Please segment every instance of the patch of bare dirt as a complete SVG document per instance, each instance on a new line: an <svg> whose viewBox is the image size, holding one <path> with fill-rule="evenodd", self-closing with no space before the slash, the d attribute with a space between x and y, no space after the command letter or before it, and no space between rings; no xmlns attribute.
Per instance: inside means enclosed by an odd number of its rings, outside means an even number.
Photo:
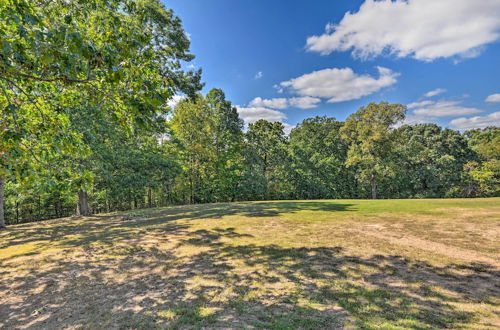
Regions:
<svg viewBox="0 0 500 330"><path fill-rule="evenodd" d="M493 258L485 255L473 250L465 249L458 247L428 240L407 234L396 233L384 230L383 227L376 227L380 230L363 230L361 234L375 237L381 240L385 240L391 243L410 247L446 256L452 258L468 262L473 261L482 263L486 263L496 267L500 267L500 256L497 258Z"/></svg>

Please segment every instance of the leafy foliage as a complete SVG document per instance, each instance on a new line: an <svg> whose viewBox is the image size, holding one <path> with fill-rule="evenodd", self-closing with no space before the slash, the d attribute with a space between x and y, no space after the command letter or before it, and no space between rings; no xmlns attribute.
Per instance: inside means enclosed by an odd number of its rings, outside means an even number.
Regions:
<svg viewBox="0 0 500 330"><path fill-rule="evenodd" d="M61 178L78 189L89 188L95 175L87 165L92 154L89 142L94 133L93 126L83 126L79 120L85 118L87 122L105 121L110 126L122 126L130 136L138 127L151 126L158 117L168 111L167 102L177 91L192 95L203 86L199 83L201 71L185 73L181 68L181 61L190 61L193 57L189 52L189 41L182 28L180 20L156 0L126 1L115 0L71 1L42 1L8 0L0 3L0 90L0 142L0 177L15 177L16 183L33 182L39 177Z"/></svg>
<svg viewBox="0 0 500 330"><path fill-rule="evenodd" d="M342 136L348 141L349 146L346 163L348 167L356 166L358 175L361 181L368 182L371 184L372 197L376 199L377 193L377 176L392 176L393 172L391 166L391 151L393 147L397 131L391 128L396 124L404 119L406 110L405 106L398 104L390 104L386 102L382 102L378 104L372 103L365 107L361 107L359 110L348 117L342 130Z"/></svg>
<svg viewBox="0 0 500 330"><path fill-rule="evenodd" d="M243 124L236 110L229 101L225 100L225 94L219 89L213 89L204 97L200 95L193 101L185 100L176 107L171 121L172 133L172 140L177 148L184 173L178 184L179 189L185 194L189 195L189 203L221 201L235 199L240 181L242 161L242 149L243 137L242 128Z"/></svg>
<svg viewBox="0 0 500 330"><path fill-rule="evenodd" d="M276 199L285 198L288 188L286 180L284 180L287 161L287 140L284 131L283 123L277 122L272 123L264 120L258 120L257 122L250 124L247 132L245 136L246 144L245 154L246 158L246 167L247 171L245 179L245 186L247 186L248 199Z"/></svg>
<svg viewBox="0 0 500 330"><path fill-rule="evenodd" d="M354 197L356 193L354 189L355 181L352 171L344 167L347 157L348 144L341 136L340 131L344 124L332 118L324 117L316 117L305 120L292 131L289 138L290 171L294 197L299 199L310 198L331 198Z"/></svg>

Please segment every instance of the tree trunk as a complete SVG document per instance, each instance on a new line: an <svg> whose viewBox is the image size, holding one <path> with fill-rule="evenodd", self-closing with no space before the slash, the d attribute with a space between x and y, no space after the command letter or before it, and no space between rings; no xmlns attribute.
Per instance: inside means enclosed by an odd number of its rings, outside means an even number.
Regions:
<svg viewBox="0 0 500 330"><path fill-rule="evenodd" d="M190 175L189 178L190 195L190 200L189 204L194 204L194 187L192 175Z"/></svg>
<svg viewBox="0 0 500 330"><path fill-rule="evenodd" d="M263 196L261 196L262 200L267 200L269 199L268 194L269 196L268 188L267 169L267 154L265 154L263 159L263 163L262 174L264 182L264 187Z"/></svg>
<svg viewBox="0 0 500 330"><path fill-rule="evenodd" d="M148 191L148 208L152 208L152 190L149 186Z"/></svg>
<svg viewBox="0 0 500 330"><path fill-rule="evenodd" d="M372 199L377 199L376 184L376 174L374 173L372 173L371 178L371 187Z"/></svg>
<svg viewBox="0 0 500 330"><path fill-rule="evenodd" d="M2 176L0 176L0 229L5 228L4 207L4 177Z"/></svg>
<svg viewBox="0 0 500 330"><path fill-rule="evenodd" d="M88 203L88 196L85 190L81 189L78 193L78 194L77 215L84 216L88 216L90 215L90 211Z"/></svg>
<svg viewBox="0 0 500 330"><path fill-rule="evenodd" d="M43 219L43 215L41 205L41 199L40 195L38 195L37 204L37 209L38 217L37 221L41 220Z"/></svg>

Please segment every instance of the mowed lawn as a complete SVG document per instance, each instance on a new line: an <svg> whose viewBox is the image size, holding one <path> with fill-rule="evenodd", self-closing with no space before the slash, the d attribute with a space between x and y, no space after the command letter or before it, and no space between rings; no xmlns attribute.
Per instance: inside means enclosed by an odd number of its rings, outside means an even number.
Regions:
<svg viewBox="0 0 500 330"><path fill-rule="evenodd" d="M307 329L317 328L416 329L441 328L493 329L500 327L500 198L489 199L407 200L331 200L250 202L185 206L143 210L132 213L102 215L85 218L63 219L13 226L0 233L0 328L10 329L79 328L87 329L224 328Z"/></svg>

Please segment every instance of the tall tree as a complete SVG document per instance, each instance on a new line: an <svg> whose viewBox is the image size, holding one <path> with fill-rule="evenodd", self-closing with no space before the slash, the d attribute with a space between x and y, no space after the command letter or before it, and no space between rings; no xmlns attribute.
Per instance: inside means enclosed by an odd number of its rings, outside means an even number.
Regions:
<svg viewBox="0 0 500 330"><path fill-rule="evenodd" d="M464 168L468 183L466 196L500 196L500 127L489 127L482 129L476 129L465 132L465 136L469 138L468 142L470 147L477 155L478 159L468 162Z"/></svg>
<svg viewBox="0 0 500 330"><path fill-rule="evenodd" d="M212 114L211 116L213 120L211 130L213 137L215 149L215 170L213 183L214 187L215 201L232 200L236 198L237 192L241 177L242 165L243 131L242 133L243 122L240 118L236 108L231 105L231 102L226 100L224 92L219 89L212 89L206 96L205 101Z"/></svg>
<svg viewBox="0 0 500 330"><path fill-rule="evenodd" d="M239 117L236 108L232 107L231 102L226 100L223 92L219 89L213 89L204 97L200 94L195 101L185 100L176 106L171 123L172 131L174 140L178 141L179 151L182 155L183 162L188 183L189 199L190 203L201 202L223 201L236 198L236 189L240 182L242 142L242 121Z"/></svg>
<svg viewBox="0 0 500 330"><path fill-rule="evenodd" d="M395 137L394 125L401 121L405 118L406 106L399 104L390 104L386 102L370 103L367 107L362 107L357 111L349 116L341 130L343 138L349 142L349 146L346 163L348 167L357 166L359 178L363 182L369 182L371 189L371 195L373 199L377 199L377 181L379 176L389 175L391 171L390 167L391 151L396 140Z"/></svg>
<svg viewBox="0 0 500 330"><path fill-rule="evenodd" d="M39 150L70 151L78 148L72 148L80 141L80 132L69 130L71 116L66 111L84 102L89 106L107 112L116 123L124 125L149 123L151 115L166 107L166 101L179 90L191 95L202 86L199 82L200 72L183 72L179 61L189 61L194 57L188 53L189 41L182 28L181 22L157 0L129 1L114 0L78 1L44 1L8 0L0 3L0 81L1 141L0 176L5 177L12 174L18 162L11 161L28 154L34 159L44 160L43 154L37 155ZM80 189L79 197L85 198L86 194Z"/></svg>
<svg viewBox="0 0 500 330"><path fill-rule="evenodd" d="M288 150L290 157L291 176L294 187L294 198L344 198L353 196L355 187L353 172L344 166L347 154L347 143L340 137L340 129L344 125L333 118L323 117L316 117L306 119L290 132Z"/></svg>
<svg viewBox="0 0 500 330"><path fill-rule="evenodd" d="M249 124L248 129L245 135L246 147L245 151L247 168L246 177L246 184L248 192L247 198L258 199L280 198L287 193L285 187L284 173L287 160L286 148L287 140L284 131L284 127L282 123L278 122L271 122L264 120L259 120L254 123Z"/></svg>
<svg viewBox="0 0 500 330"><path fill-rule="evenodd" d="M435 124L419 124L415 125L404 125L397 129L399 140L394 146L394 150L399 156L393 160L395 171L398 175L386 183L387 189L391 191L394 197L441 197L452 193L452 189L458 189L461 183L461 173L464 166L467 162L474 159L474 153L468 148L466 139L460 132L449 129L444 129Z"/></svg>

